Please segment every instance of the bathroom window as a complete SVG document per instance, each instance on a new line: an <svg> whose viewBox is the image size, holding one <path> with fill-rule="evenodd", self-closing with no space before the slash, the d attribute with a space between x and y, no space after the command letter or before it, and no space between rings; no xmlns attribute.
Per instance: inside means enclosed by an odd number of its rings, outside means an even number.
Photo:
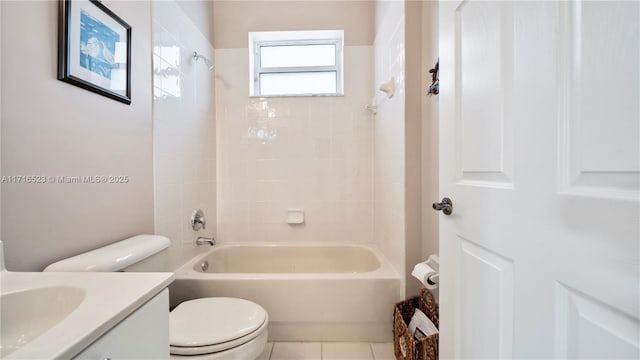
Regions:
<svg viewBox="0 0 640 360"><path fill-rule="evenodd" d="M336 31L289 31L267 32L253 32L249 34L249 41L251 74L250 95L262 97L275 96L335 96L343 94L343 30Z"/></svg>

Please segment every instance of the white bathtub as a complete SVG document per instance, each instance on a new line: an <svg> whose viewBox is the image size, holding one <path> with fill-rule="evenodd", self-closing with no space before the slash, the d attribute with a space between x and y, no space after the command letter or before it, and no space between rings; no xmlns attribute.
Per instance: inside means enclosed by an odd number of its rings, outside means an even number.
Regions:
<svg viewBox="0 0 640 360"><path fill-rule="evenodd" d="M170 287L171 306L190 299L214 296L228 296L248 299L261 305L268 311L270 319L269 338L273 341L392 341L392 307L400 298L400 277L377 249L368 246L332 244L328 245L254 244L226 244L214 246L210 252L198 255L176 271L176 279ZM204 262L208 263L206 272L201 271Z"/></svg>

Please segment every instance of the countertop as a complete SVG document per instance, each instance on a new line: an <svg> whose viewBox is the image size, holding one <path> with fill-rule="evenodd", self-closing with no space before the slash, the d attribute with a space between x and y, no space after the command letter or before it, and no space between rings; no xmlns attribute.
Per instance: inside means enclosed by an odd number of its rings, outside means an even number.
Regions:
<svg viewBox="0 0 640 360"><path fill-rule="evenodd" d="M5 294L37 288L56 286L70 286L84 289L86 294L84 300L73 312L52 328L23 347L9 354L5 359L68 359L72 358L169 285L174 279L173 273L162 273L102 272L43 272L32 273L24 272L6 272L0 272L0 292Z"/></svg>

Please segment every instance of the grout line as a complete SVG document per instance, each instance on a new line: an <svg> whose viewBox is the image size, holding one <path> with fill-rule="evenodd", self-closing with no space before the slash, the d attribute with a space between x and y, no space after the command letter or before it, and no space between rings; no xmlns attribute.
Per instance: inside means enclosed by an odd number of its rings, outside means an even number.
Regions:
<svg viewBox="0 0 640 360"><path fill-rule="evenodd" d="M272 360L271 359L273 352L276 343L274 342L272 342L272 344L271 348L269 352L269 355L268 360Z"/></svg>
<svg viewBox="0 0 640 360"><path fill-rule="evenodd" d="M371 354L371 356L372 360L376 360L375 357L375 353L372 346L372 343L369 343L369 347Z"/></svg>
<svg viewBox="0 0 640 360"><path fill-rule="evenodd" d="M320 355L321 355L320 359L322 360L324 357L323 353L324 343L319 344L321 345L320 351L321 349Z"/></svg>

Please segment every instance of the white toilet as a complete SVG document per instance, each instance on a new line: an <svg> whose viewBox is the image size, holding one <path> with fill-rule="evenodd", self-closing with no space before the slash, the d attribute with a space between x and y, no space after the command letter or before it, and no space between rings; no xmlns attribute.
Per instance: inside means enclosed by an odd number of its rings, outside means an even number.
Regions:
<svg viewBox="0 0 640 360"><path fill-rule="evenodd" d="M170 312L170 344L171 360L206 360L213 359L246 360L257 359L263 351L267 342L268 313L259 305L250 301L236 298L212 297L185 301ZM158 261L162 261L170 242L166 237L154 235L139 235L110 245L51 264L43 271L158 271L160 267Z"/></svg>

